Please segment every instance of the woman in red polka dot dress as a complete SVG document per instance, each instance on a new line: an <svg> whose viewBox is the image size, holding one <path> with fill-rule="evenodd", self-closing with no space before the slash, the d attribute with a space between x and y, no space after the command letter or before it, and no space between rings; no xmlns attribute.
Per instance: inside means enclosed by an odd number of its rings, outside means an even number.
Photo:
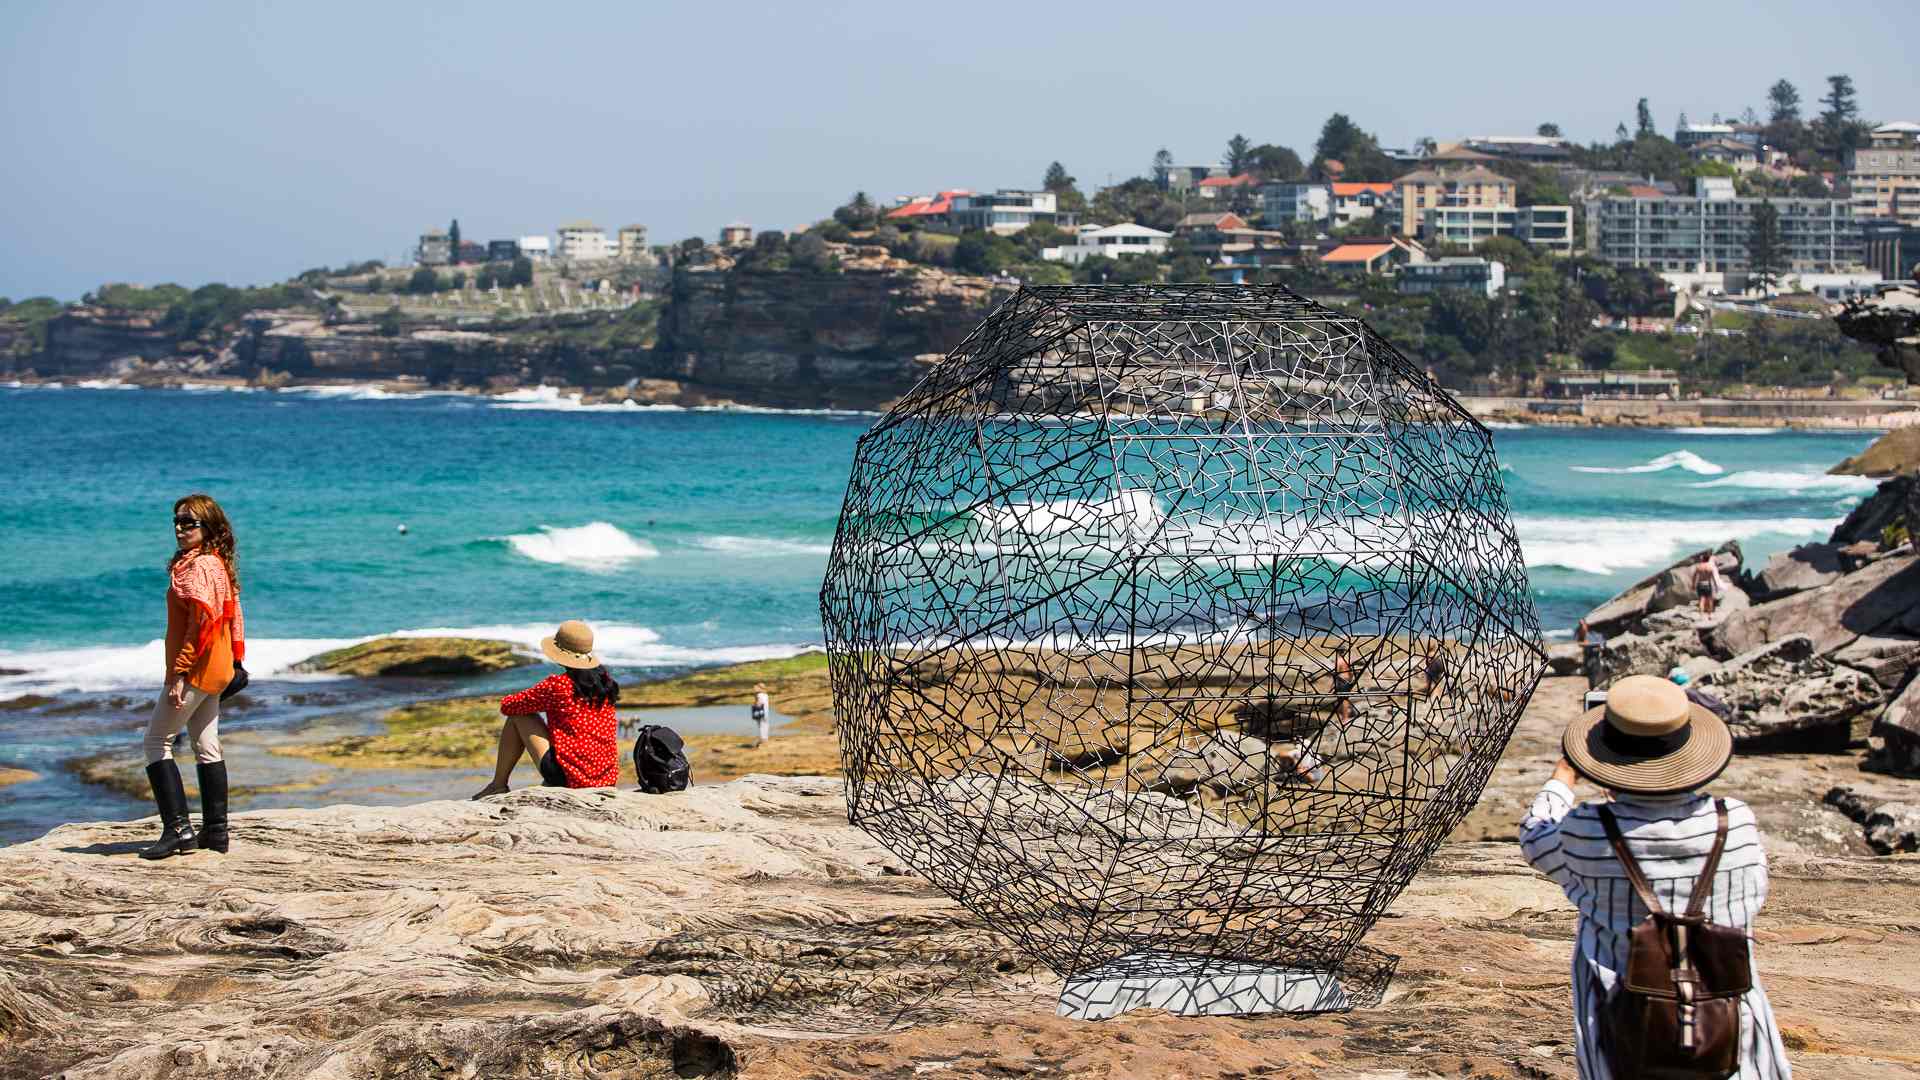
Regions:
<svg viewBox="0 0 1920 1080"><path fill-rule="evenodd" d="M508 791L508 778L523 752L533 761L546 786L581 788L616 786L618 781L617 716L618 687L593 652L593 633L585 623L573 619L561 624L554 635L541 640L542 653L566 670L502 700L501 711L506 717L499 740L495 774L491 782L472 798L478 799Z"/></svg>

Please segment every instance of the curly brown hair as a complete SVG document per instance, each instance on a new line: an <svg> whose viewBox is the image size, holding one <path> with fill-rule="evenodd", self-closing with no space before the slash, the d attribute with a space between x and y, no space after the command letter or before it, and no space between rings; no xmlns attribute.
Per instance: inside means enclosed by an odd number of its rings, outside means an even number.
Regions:
<svg viewBox="0 0 1920 1080"><path fill-rule="evenodd" d="M182 559L199 550L211 551L221 557L227 568L235 593L239 593L240 585L237 564L237 546L231 523L218 503L208 494L194 493L177 500L173 507L173 514L177 517L184 513L201 522L203 527L203 543L201 548L177 552L169 562L169 569Z"/></svg>

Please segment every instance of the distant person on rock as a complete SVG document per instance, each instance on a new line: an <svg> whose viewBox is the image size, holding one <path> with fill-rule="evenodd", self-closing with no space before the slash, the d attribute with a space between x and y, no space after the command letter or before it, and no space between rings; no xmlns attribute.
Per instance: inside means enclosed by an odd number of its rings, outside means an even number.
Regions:
<svg viewBox="0 0 1920 1080"><path fill-rule="evenodd" d="M229 849L227 772L217 732L221 694L235 679L237 664L246 654L236 566L236 542L228 517L211 496L194 493L175 502L172 521L177 550L170 562L165 643L166 679L145 734L146 771L162 821L163 833L157 841L139 853L143 859L160 859L201 849L225 853ZM203 812L201 832L197 837L192 826L182 778L169 750L183 725L193 744Z"/></svg>
<svg viewBox="0 0 1920 1080"><path fill-rule="evenodd" d="M1613 684L1606 704L1589 710L1569 725L1562 738L1563 756L1520 824L1520 844L1528 863L1557 883L1580 913L1571 971L1576 1065L1581 1080L1625 1080L1616 1062L1637 1052L1657 1060L1684 1044L1679 1029L1656 1030L1630 1019L1650 1015L1619 1008L1644 1003L1625 978L1631 954L1637 980L1660 981L1673 969L1669 962L1652 963L1633 938L1654 904L1693 929L1641 936L1648 945L1665 939L1669 957L1679 940L1687 957L1718 961L1681 970L1706 1005L1681 1014L1694 1020L1695 1047L1710 1045L1716 1033L1726 1032L1740 1080L1785 1080L1792 1075L1778 1027L1752 961L1751 928L1768 892L1767 862L1753 812L1739 799L1710 797L1702 790L1724 771L1732 756L1732 737L1723 721L1689 700L1681 688L1656 676L1633 675ZM1573 786L1582 777L1609 791L1612 800L1575 803ZM1663 1075L1730 1075L1726 1073L1659 1072Z"/></svg>
<svg viewBox="0 0 1920 1080"><path fill-rule="evenodd" d="M616 708L620 689L593 651L593 632L584 622L570 620L561 624L554 635L541 640L542 653L564 669L527 689L503 698L499 709L506 718L500 733L494 778L472 797L476 800L508 791L508 780L523 751L536 768L545 786L577 788L615 787L619 779L618 722Z"/></svg>
<svg viewBox="0 0 1920 1080"><path fill-rule="evenodd" d="M1351 644L1344 640L1336 646L1332 670L1332 692L1338 696L1337 708L1342 725L1350 722L1352 709L1351 702L1348 696L1358 683L1351 657Z"/></svg>
<svg viewBox="0 0 1920 1080"><path fill-rule="evenodd" d="M754 696L750 712L751 717L757 727L757 746L763 746L770 740L769 696L765 685L756 683L754 690Z"/></svg>
<svg viewBox="0 0 1920 1080"><path fill-rule="evenodd" d="M1581 646L1581 659L1582 669L1587 679L1589 691L1598 688L1605 679L1605 667L1604 656L1605 636L1590 629L1586 620L1582 619L1577 624L1574 635L1575 642Z"/></svg>
<svg viewBox="0 0 1920 1080"><path fill-rule="evenodd" d="M1717 595L1721 590L1721 580L1718 567L1710 552L1703 552L1692 568L1692 578L1696 593L1699 614L1710 619L1714 613Z"/></svg>

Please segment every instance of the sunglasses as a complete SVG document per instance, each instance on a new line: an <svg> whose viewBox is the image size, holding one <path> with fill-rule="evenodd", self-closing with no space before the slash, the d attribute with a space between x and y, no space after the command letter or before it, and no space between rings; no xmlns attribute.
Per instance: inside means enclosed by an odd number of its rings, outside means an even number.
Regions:
<svg viewBox="0 0 1920 1080"><path fill-rule="evenodd" d="M204 526L203 522L198 519L187 517L177 517L173 519L173 524L176 530L202 529Z"/></svg>

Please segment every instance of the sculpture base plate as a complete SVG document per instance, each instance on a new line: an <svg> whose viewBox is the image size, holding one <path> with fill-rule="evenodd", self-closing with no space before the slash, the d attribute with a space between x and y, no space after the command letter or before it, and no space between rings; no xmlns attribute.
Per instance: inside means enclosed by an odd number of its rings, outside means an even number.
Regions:
<svg viewBox="0 0 1920 1080"><path fill-rule="evenodd" d="M1239 1015L1281 1012L1305 1013L1343 1011L1353 1006L1336 973L1189 957L1135 953L1068 978L1058 1003L1058 1015L1081 1019L1106 1019L1137 1008L1154 1008L1180 1015Z"/></svg>

